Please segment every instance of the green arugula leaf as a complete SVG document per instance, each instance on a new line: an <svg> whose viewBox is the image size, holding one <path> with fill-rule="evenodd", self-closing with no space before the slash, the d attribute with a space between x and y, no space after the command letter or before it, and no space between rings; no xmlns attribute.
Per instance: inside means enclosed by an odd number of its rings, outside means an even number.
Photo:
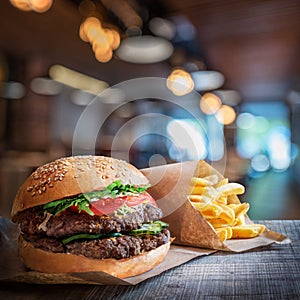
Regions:
<svg viewBox="0 0 300 300"><path fill-rule="evenodd" d="M45 204L43 208L48 212L54 215L58 215L61 212L72 206L77 206L78 208L78 212L84 211L90 215L94 215L89 206L90 205L89 201L80 195L79 196L72 198L64 199L55 201Z"/></svg>
<svg viewBox="0 0 300 300"><path fill-rule="evenodd" d="M123 185L120 180L116 180L118 181L115 181L109 185L104 189L99 191L94 191L87 193L84 194L86 198L92 201L93 199L97 199L105 197L111 197L113 198L121 195L138 194L143 192L147 190L150 186L151 185L140 186L136 186L128 184Z"/></svg>

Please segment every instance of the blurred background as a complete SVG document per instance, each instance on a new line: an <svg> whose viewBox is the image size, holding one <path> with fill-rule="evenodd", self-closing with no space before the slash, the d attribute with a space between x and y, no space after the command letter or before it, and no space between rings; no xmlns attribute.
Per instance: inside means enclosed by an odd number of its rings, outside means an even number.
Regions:
<svg viewBox="0 0 300 300"><path fill-rule="evenodd" d="M227 0L110 0L1 0L0 6L0 215L8 217L16 191L30 173L38 166L56 158L72 154L72 142L76 125L85 108L101 93L127 80L148 77L164 78L166 89L175 96L172 102L156 98L126 99L119 93L100 98L98 109L90 118L89 123L103 122L97 138L95 154L110 156L114 138L122 128L123 139L119 139L114 154L121 158L128 152L130 162L140 168L187 160L202 159L225 168L223 173L229 180L246 184L246 192L240 200L250 202L249 216L253 219L300 219L300 27L300 0L247 1ZM191 150L186 137L191 136L198 149ZM152 118L136 119L139 115L152 114ZM104 112L111 112L103 120ZM86 136L90 132L87 125ZM83 144L82 153L86 151Z"/></svg>

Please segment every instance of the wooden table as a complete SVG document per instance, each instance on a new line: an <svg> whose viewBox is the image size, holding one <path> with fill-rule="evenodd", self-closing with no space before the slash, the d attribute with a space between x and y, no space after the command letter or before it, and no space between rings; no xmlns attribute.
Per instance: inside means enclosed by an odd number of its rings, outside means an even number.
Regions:
<svg viewBox="0 0 300 300"><path fill-rule="evenodd" d="M295 221L258 221L273 230L285 234L293 241L289 244L279 245L275 244L243 253L237 254L218 252L208 256L197 258L134 286L106 286L84 285L42 285L11 283L0 283L0 299L58 299L136 299L140 300L145 299L243 299L300 299L300 220Z"/></svg>

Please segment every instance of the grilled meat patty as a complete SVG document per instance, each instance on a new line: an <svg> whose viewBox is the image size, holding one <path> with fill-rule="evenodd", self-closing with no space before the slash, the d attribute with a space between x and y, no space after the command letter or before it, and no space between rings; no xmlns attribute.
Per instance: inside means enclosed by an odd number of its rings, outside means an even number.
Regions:
<svg viewBox="0 0 300 300"><path fill-rule="evenodd" d="M134 211L121 216L100 216L96 215L92 216L87 214L70 212L62 213L56 216L51 215L47 216L44 212L42 206L26 210L19 216L21 232L26 235L41 236L46 236L58 238L69 236L80 233L100 234L104 233L130 231L139 228L144 223L145 223L160 219L162 216L162 210L151 204L140 204L134 208Z"/></svg>
<svg viewBox="0 0 300 300"><path fill-rule="evenodd" d="M31 241L36 248L56 253L69 253L79 255L83 255L89 258L98 259L114 258L119 259L126 258L140 254L146 251L152 250L170 241L170 233L167 229L163 229L161 233L154 235L128 236L122 236L113 238L89 240L79 240L65 245L57 239L46 237Z"/></svg>

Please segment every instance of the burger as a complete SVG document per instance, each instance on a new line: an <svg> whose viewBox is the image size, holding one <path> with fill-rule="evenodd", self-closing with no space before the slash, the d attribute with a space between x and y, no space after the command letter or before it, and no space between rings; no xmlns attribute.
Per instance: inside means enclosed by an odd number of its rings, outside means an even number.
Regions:
<svg viewBox="0 0 300 300"><path fill-rule="evenodd" d="M108 273L116 277L123 278L129 277L144 273L162 262L167 255L170 245L170 234L167 224L159 220L162 216L162 211L147 191L149 184L145 176L132 165L124 161L108 157L87 155L83 156L64 157L39 167L31 174L17 192L12 209L12 220L20 226L20 234L18 242L20 258L26 267L32 270L47 273L62 273L100 271Z"/></svg>

